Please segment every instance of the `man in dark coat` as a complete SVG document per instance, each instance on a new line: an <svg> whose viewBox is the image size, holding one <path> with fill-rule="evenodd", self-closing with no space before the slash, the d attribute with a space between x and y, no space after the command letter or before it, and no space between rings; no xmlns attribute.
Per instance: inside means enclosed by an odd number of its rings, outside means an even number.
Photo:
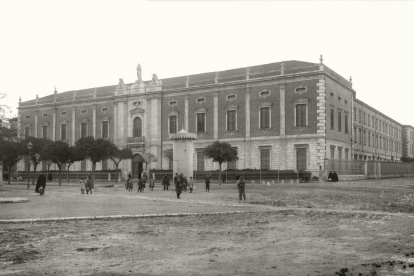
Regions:
<svg viewBox="0 0 414 276"><path fill-rule="evenodd" d="M331 171L328 176L328 180L326 181L331 182L333 182L333 177L334 179L333 172Z"/></svg>
<svg viewBox="0 0 414 276"><path fill-rule="evenodd" d="M206 190L206 192L209 192L210 187L211 177L210 175L206 175L205 177L204 175L205 180Z"/></svg>
<svg viewBox="0 0 414 276"><path fill-rule="evenodd" d="M167 175L165 175L162 181L163 187L164 185L164 190L168 190L168 187L170 184L169 180Z"/></svg>
<svg viewBox="0 0 414 276"><path fill-rule="evenodd" d="M175 180L176 191L177 195L177 199L180 199L180 195L182 192L182 183L179 176L176 178L178 178L176 182Z"/></svg>
<svg viewBox="0 0 414 276"><path fill-rule="evenodd" d="M240 177L240 178L237 182L237 184L239 192L239 200L242 200L242 197L245 201L246 200L245 187L245 182L244 182L242 177Z"/></svg>
<svg viewBox="0 0 414 276"><path fill-rule="evenodd" d="M41 193L41 195L43 194L45 189L46 183L46 178L43 173L42 171L39 176L36 184L35 191L37 193ZM38 190L41 188L41 191Z"/></svg>
<svg viewBox="0 0 414 276"><path fill-rule="evenodd" d="M333 175L333 179L332 177L333 182L338 182L338 176L336 172L334 170Z"/></svg>
<svg viewBox="0 0 414 276"><path fill-rule="evenodd" d="M53 177L51 172L50 174L49 172L48 177L48 182L52 182Z"/></svg>

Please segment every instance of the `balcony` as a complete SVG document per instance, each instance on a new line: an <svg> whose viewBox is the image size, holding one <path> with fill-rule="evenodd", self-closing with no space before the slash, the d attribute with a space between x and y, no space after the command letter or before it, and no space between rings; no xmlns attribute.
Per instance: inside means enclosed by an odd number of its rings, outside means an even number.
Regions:
<svg viewBox="0 0 414 276"><path fill-rule="evenodd" d="M144 145L145 143L145 137L127 137L127 145L130 147L139 147Z"/></svg>

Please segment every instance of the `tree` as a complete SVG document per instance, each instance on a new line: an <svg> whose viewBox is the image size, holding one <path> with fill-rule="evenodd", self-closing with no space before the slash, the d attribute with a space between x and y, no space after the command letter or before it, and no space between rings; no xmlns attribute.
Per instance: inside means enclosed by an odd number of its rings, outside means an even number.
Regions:
<svg viewBox="0 0 414 276"><path fill-rule="evenodd" d="M11 178L11 173L12 167L20 161L26 153L27 149L25 144L20 142L1 140L0 141L0 159L3 163L4 168L7 168L9 177L8 178L8 184L10 184Z"/></svg>
<svg viewBox="0 0 414 276"><path fill-rule="evenodd" d="M119 163L123 160L127 159L131 159L133 156L132 152L130 148L118 149L118 148L115 144L111 143L111 147L109 151L109 155L108 157L112 160L116 167L116 178L115 183L118 183L118 171Z"/></svg>
<svg viewBox="0 0 414 276"><path fill-rule="evenodd" d="M88 137L79 139L75 145L82 159L87 158L92 162L92 184L94 181L96 167L96 163L101 161L103 159L109 158L110 154L110 150L112 147L111 143L107 140L103 139L93 139L95 138L90 136Z"/></svg>
<svg viewBox="0 0 414 276"><path fill-rule="evenodd" d="M50 160L58 166L59 172L59 185L61 185L61 173L62 165L64 165L71 157L71 153L72 153L68 144L62 141L56 141L51 143L50 143L45 146L42 151L42 158L49 160Z"/></svg>
<svg viewBox="0 0 414 276"><path fill-rule="evenodd" d="M207 158L212 159L213 159L213 162L218 162L219 164L219 184L221 185L222 178L221 177L221 171L222 163L225 163L235 161L239 159L237 155L237 149L232 147L229 143L216 141L212 144L208 146L204 149L204 154Z"/></svg>
<svg viewBox="0 0 414 276"><path fill-rule="evenodd" d="M164 157L168 159L169 163L173 161L173 150L171 149L167 149L163 151L162 154ZM169 169L173 169L171 168L169 167Z"/></svg>
<svg viewBox="0 0 414 276"><path fill-rule="evenodd" d="M156 162L157 160L156 156L154 154L150 153L145 153L141 156L143 157L143 161L146 165L145 166L145 175L146 173L148 164L153 163L151 162Z"/></svg>
<svg viewBox="0 0 414 276"><path fill-rule="evenodd" d="M414 158L406 157L402 157L399 159L403 162L414 162Z"/></svg>
<svg viewBox="0 0 414 276"><path fill-rule="evenodd" d="M67 181L69 184L69 170L71 166L75 162L83 160L82 156L81 155L76 147L71 146L69 147L70 153L68 160L65 163L65 164L67 168Z"/></svg>
<svg viewBox="0 0 414 276"><path fill-rule="evenodd" d="M33 164L34 168L32 176L32 185L34 185L36 171L38 166L42 160L46 160L45 159L42 155L42 151L45 146L51 143L52 143L52 141L48 139L42 138L40 139L31 136L24 140L23 139L23 143L26 147L26 155L29 155L29 151L27 148L27 143L30 142L34 145L31 151L30 160L31 164Z"/></svg>

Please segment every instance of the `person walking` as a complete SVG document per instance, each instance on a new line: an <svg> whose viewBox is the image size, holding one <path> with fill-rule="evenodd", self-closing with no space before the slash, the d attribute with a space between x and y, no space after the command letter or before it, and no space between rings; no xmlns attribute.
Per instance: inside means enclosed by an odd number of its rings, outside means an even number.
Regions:
<svg viewBox="0 0 414 276"><path fill-rule="evenodd" d="M93 185L92 180L89 175L88 175L85 181L86 194L89 194L89 191L91 195L92 193Z"/></svg>
<svg viewBox="0 0 414 276"><path fill-rule="evenodd" d="M162 181L163 186L164 188L164 192L166 189L167 191L170 184L169 180L167 175L165 175Z"/></svg>
<svg viewBox="0 0 414 276"><path fill-rule="evenodd" d="M173 179L174 183L174 185L177 185L177 183L180 179L180 175L179 177L178 173L176 173Z"/></svg>
<svg viewBox="0 0 414 276"><path fill-rule="evenodd" d="M180 177L178 177L178 179L175 185L177 197L177 199L180 199L180 196L182 192L182 183L180 179Z"/></svg>
<svg viewBox="0 0 414 276"><path fill-rule="evenodd" d="M144 192L144 188L146 187L145 183L146 183L145 179L142 178L138 180L138 192Z"/></svg>
<svg viewBox="0 0 414 276"><path fill-rule="evenodd" d="M244 200L246 200L245 187L245 182L244 182L242 177L240 177L237 183L238 188L239 192L239 200L243 200L242 199L243 196Z"/></svg>
<svg viewBox="0 0 414 276"><path fill-rule="evenodd" d="M205 178L205 182L206 192L209 192L210 189L211 175L205 175L204 178Z"/></svg>
<svg viewBox="0 0 414 276"><path fill-rule="evenodd" d="M128 178L126 182L126 189L130 192L132 192L133 186L132 178L131 174L128 174Z"/></svg>
<svg viewBox="0 0 414 276"><path fill-rule="evenodd" d="M43 195L45 190L46 182L46 178L43 173L42 171L39 176L36 184L35 191L36 193L40 193L40 195Z"/></svg>
<svg viewBox="0 0 414 276"><path fill-rule="evenodd" d="M155 185L155 180L152 175L150 175L149 184L150 189L152 192Z"/></svg>
<svg viewBox="0 0 414 276"><path fill-rule="evenodd" d="M193 177L190 177L190 180L188 181L188 185L190 192L191 193L192 193L194 186L194 182Z"/></svg>
<svg viewBox="0 0 414 276"><path fill-rule="evenodd" d="M51 172L50 174L49 172L48 177L48 182L52 182L53 177Z"/></svg>
<svg viewBox="0 0 414 276"><path fill-rule="evenodd" d="M85 182L84 178L81 178L79 181L80 186L81 194L84 194L85 192Z"/></svg>

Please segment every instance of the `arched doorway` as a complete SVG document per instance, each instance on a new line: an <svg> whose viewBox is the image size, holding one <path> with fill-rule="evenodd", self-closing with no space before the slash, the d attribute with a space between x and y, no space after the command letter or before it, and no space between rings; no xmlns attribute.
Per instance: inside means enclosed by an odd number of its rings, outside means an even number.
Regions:
<svg viewBox="0 0 414 276"><path fill-rule="evenodd" d="M133 156L132 163L132 177L135 178L141 179L141 177L143 170L143 160L141 155L137 154Z"/></svg>
<svg viewBox="0 0 414 276"><path fill-rule="evenodd" d="M133 137L142 137L142 121L140 117L136 117L134 120L133 125Z"/></svg>

